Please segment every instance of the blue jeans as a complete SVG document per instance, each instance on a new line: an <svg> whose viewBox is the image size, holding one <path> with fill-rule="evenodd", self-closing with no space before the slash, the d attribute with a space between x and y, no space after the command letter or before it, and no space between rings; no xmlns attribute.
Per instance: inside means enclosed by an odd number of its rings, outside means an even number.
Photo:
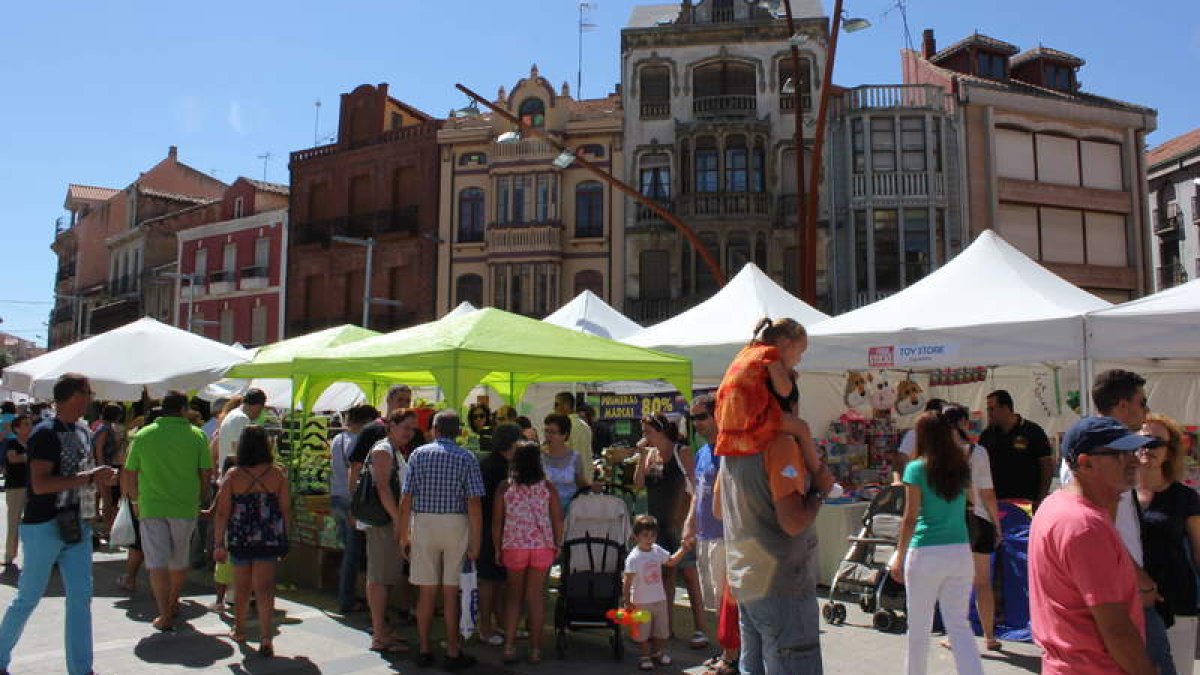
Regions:
<svg viewBox="0 0 1200 675"><path fill-rule="evenodd" d="M336 522L340 539L343 547L343 555L339 572L338 595L339 610L348 611L355 603L357 577L362 559L363 535L349 523L349 499L342 497L331 497L331 510Z"/></svg>
<svg viewBox="0 0 1200 675"><path fill-rule="evenodd" d="M92 529L89 523L83 523L81 541L66 546L60 538L56 522L52 520L45 523L20 526L24 562L18 583L17 594L0 624L0 670L8 670L13 650L30 616L44 595L52 567L57 563L65 591L65 649L68 674L73 675L84 675L92 670L93 656L93 643L91 614L92 584Z"/></svg>
<svg viewBox="0 0 1200 675"><path fill-rule="evenodd" d="M1146 649L1151 660L1158 669L1159 675L1177 675L1167 635L1167 630L1162 618L1154 607L1144 608L1146 631Z"/></svg>
<svg viewBox="0 0 1200 675"><path fill-rule="evenodd" d="M822 675L823 669L820 647L817 598L815 594L806 596L769 596L751 601L738 603L741 638L741 650L739 665L741 675Z"/></svg>

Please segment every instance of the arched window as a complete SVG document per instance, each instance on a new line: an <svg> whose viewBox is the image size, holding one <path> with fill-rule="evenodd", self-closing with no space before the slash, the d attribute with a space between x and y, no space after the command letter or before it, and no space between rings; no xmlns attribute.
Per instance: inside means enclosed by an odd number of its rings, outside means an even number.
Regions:
<svg viewBox="0 0 1200 675"><path fill-rule="evenodd" d="M783 91L784 86L792 79L792 85L799 88L803 108L806 112L812 110L812 88L811 63L808 58L800 57L800 75L798 79L794 78L793 63L791 57L784 57L777 62L779 98L780 110L785 113L794 112L795 104L794 93Z"/></svg>
<svg viewBox="0 0 1200 675"><path fill-rule="evenodd" d="M574 278L574 295L578 295L585 290L589 290L594 294L602 298L604 297L604 278L601 272L594 270L584 270L577 273Z"/></svg>
<svg viewBox="0 0 1200 675"><path fill-rule="evenodd" d="M750 240L745 231L737 231L729 234L726 246L726 253L725 272L731 276L740 271L745 264L751 260L751 249Z"/></svg>
<svg viewBox="0 0 1200 675"><path fill-rule="evenodd" d="M455 305L465 302L469 302L474 306L478 308L483 306L483 281L481 276L476 274L464 274L457 277L455 287Z"/></svg>
<svg viewBox="0 0 1200 675"><path fill-rule="evenodd" d="M639 75L640 119L668 119L670 115L670 69L666 66L647 66L640 70Z"/></svg>
<svg viewBox="0 0 1200 675"><path fill-rule="evenodd" d="M540 128L544 127L545 121L545 104L541 99L535 98L528 98L521 103L518 111L518 115L522 121L531 126L536 128Z"/></svg>
<svg viewBox="0 0 1200 675"><path fill-rule="evenodd" d="M598 238L603 236L604 228L603 220L604 210L603 202L604 196L603 187L598 181L588 181L579 184L576 188L575 212L576 217L575 238Z"/></svg>
<svg viewBox="0 0 1200 675"><path fill-rule="evenodd" d="M702 193L710 193L717 192L719 188L718 159L718 152L715 138L707 136L696 139L694 158L695 175L694 180L695 192Z"/></svg>
<svg viewBox="0 0 1200 675"><path fill-rule="evenodd" d="M693 73L693 96L699 98L722 96L756 96L755 67L749 64L735 61L721 61L697 67Z"/></svg>
<svg viewBox="0 0 1200 675"><path fill-rule="evenodd" d="M462 189L459 194L459 211L458 242L482 242L484 238L484 209L485 197L483 189L474 187Z"/></svg>

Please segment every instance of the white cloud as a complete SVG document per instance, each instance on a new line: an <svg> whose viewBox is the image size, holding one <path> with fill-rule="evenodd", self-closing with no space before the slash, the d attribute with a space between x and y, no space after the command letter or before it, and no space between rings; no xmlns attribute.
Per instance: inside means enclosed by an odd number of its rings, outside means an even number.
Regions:
<svg viewBox="0 0 1200 675"><path fill-rule="evenodd" d="M239 101L235 100L230 103L228 114L228 123L233 130L240 135L245 135L244 127L242 115L242 108Z"/></svg>

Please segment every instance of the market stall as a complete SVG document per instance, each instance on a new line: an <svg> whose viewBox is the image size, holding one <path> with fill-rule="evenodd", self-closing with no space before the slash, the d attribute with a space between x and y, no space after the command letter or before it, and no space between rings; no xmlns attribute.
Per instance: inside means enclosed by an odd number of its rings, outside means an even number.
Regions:
<svg viewBox="0 0 1200 675"><path fill-rule="evenodd" d="M643 330L641 326L623 315L589 290L584 290L567 304L545 318L544 322L570 329L615 340L621 340Z"/></svg>

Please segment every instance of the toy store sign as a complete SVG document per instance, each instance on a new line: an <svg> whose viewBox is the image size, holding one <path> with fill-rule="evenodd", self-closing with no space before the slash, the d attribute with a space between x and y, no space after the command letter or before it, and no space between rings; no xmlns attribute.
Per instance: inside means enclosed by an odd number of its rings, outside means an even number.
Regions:
<svg viewBox="0 0 1200 675"><path fill-rule="evenodd" d="M932 363L957 357L958 353L958 345L954 343L943 343L939 344L909 345L891 345L868 348L868 360L870 368L883 368L909 366Z"/></svg>

